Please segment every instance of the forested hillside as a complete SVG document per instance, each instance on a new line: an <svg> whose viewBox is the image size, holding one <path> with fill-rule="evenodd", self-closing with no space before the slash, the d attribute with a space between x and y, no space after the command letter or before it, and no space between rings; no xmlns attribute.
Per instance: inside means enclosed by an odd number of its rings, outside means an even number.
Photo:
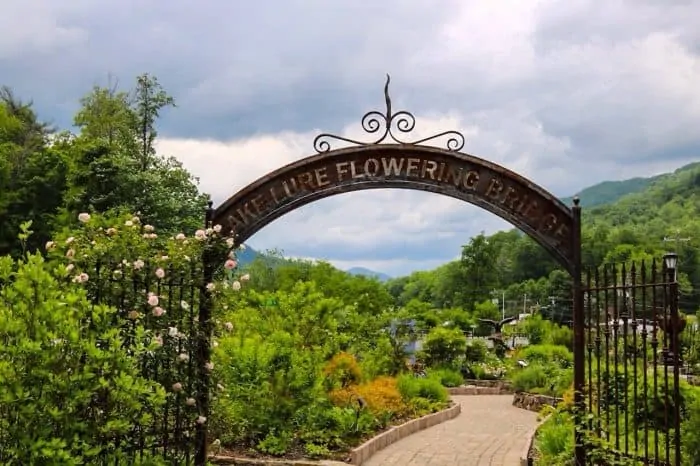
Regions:
<svg viewBox="0 0 700 466"><path fill-rule="evenodd" d="M694 313L700 305L700 250L700 162L679 169L673 173L654 177L641 192L624 195L616 202L583 210L583 252L584 264L590 266L611 262L658 258L669 250L676 250L680 255L679 269L682 286L681 305L684 311ZM387 287L401 305L416 299L437 308L456 307L471 309L479 302L505 297L507 315L529 310L538 304L556 317L567 320L570 310L568 277L539 245L515 229L487 236L483 234L473 238L463 247L461 260L450 262L432 271L419 272L389 281ZM690 238L690 241L663 241L677 238Z"/></svg>

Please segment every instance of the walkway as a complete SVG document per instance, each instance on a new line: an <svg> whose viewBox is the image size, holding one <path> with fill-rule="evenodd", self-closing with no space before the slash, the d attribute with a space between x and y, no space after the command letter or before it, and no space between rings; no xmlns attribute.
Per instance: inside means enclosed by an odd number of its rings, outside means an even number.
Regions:
<svg viewBox="0 0 700 466"><path fill-rule="evenodd" d="M416 433L393 444L377 453L363 465L368 466L518 466L529 435L537 425L537 414L512 406L513 395L480 395L478 396L454 396L453 400L462 404L462 412L454 419Z"/></svg>

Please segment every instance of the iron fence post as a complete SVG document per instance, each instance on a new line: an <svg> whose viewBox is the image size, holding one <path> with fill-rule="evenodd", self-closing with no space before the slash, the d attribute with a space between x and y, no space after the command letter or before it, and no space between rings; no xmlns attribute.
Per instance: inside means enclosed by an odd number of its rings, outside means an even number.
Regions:
<svg viewBox="0 0 700 466"><path fill-rule="evenodd" d="M196 372L198 379L197 404L199 408L200 415L205 417L205 422L196 424L195 466L206 466L208 455L208 438L207 434L210 410L209 405L210 389L209 374L205 367L211 356L211 341L212 329L211 316L212 306L211 293L206 286L213 280L214 263L211 248L206 247L202 254L202 280L200 287L199 327L196 359L197 365ZM213 205L210 200L205 213L205 229L210 227L214 212Z"/></svg>
<svg viewBox="0 0 700 466"><path fill-rule="evenodd" d="M585 423L584 413L585 409L584 389L585 385L585 319L582 280L581 251L581 210L579 197L574 197L572 206L573 220L571 236L571 243L573 264L572 271L573 311L574 342L574 393L575 415L575 466L586 466L586 453L584 443L585 438L582 430Z"/></svg>
<svg viewBox="0 0 700 466"><path fill-rule="evenodd" d="M681 463L681 447L680 430L681 426L680 393L680 370L681 358L679 333L680 325L680 319L678 307L678 296L679 290L677 276L677 268L668 268L668 273L670 300L671 349L672 353L673 375L674 380L673 385L674 423L673 428L675 432L674 439L674 465L679 466Z"/></svg>

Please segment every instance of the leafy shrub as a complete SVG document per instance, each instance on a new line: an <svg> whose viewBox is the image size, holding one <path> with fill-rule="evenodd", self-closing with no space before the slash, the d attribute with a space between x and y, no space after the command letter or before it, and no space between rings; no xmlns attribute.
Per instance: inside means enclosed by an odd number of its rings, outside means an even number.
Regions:
<svg viewBox="0 0 700 466"><path fill-rule="evenodd" d="M322 371L325 376L328 389L340 388L344 388L350 385L360 383L362 379L362 372L354 356L345 352L341 352L334 356L326 365Z"/></svg>
<svg viewBox="0 0 700 466"><path fill-rule="evenodd" d="M452 329L441 327L436 327L429 332L423 343L422 356L428 366L442 366L454 364L457 359L464 355L467 342L466 338L460 329Z"/></svg>
<svg viewBox="0 0 700 466"><path fill-rule="evenodd" d="M380 377L370 382L335 390L329 393L329 398L335 405L343 407L351 406L357 403L359 399L363 400L368 410L375 416L379 418L388 419L396 415L402 415L406 410L406 405L397 386L397 379L390 377Z"/></svg>
<svg viewBox="0 0 700 466"><path fill-rule="evenodd" d="M558 326L550 330L548 340L552 345L565 347L571 351L573 351L573 330L568 327Z"/></svg>
<svg viewBox="0 0 700 466"><path fill-rule="evenodd" d="M558 465L566 465L570 464L574 449L574 426L572 417L569 413L562 411L555 411L539 428L536 435L534 445L539 454L537 464L545 466Z"/></svg>
<svg viewBox="0 0 700 466"><path fill-rule="evenodd" d="M278 433L273 430L266 435L264 439L257 444L257 449L264 453L266 453L275 456L279 456L284 455L292 444L293 436L289 431L282 431Z"/></svg>
<svg viewBox="0 0 700 466"><path fill-rule="evenodd" d="M572 367L573 361L573 353L567 348L563 346L545 344L540 345L531 345L524 348L518 352L517 359L523 359L531 364L536 363L547 365L556 365L561 368L567 368Z"/></svg>
<svg viewBox="0 0 700 466"><path fill-rule="evenodd" d="M464 383L464 379L460 372L454 370L449 368L441 368L439 369L435 369L428 371L428 376L440 380L441 384L445 387L459 387Z"/></svg>
<svg viewBox="0 0 700 466"><path fill-rule="evenodd" d="M549 384L548 376L543 367L538 365L531 365L515 373L511 380L514 388L517 391L530 392L534 389L539 387L543 387Z"/></svg>
<svg viewBox="0 0 700 466"><path fill-rule="evenodd" d="M3 337L0 353L0 461L4 464L95 464L99 459L120 457L123 453L117 448L107 448L119 438L127 440L135 426L148 427L152 421L151 414L163 404L166 395L161 385L140 376L140 362L149 349L147 335L142 327L135 325L128 352L119 328L114 326L115 310L104 306L93 306L82 287L65 281L65 266L53 267L36 254L16 263L8 257L0 257L0 333Z"/></svg>
<svg viewBox="0 0 700 466"><path fill-rule="evenodd" d="M466 344L465 355L465 360L469 363L476 363L485 362L488 354L488 349L486 345L482 340L477 340L473 339Z"/></svg>
<svg viewBox="0 0 700 466"><path fill-rule="evenodd" d="M700 398L695 398L690 404L687 417L681 426L683 453L683 464L689 466L700 464Z"/></svg>
<svg viewBox="0 0 700 466"><path fill-rule="evenodd" d="M441 384L439 380L431 377L423 378L417 378L410 375L402 375L397 380L398 389L404 400L411 400L417 398L422 398L436 402L444 403L448 401L449 395L445 387Z"/></svg>

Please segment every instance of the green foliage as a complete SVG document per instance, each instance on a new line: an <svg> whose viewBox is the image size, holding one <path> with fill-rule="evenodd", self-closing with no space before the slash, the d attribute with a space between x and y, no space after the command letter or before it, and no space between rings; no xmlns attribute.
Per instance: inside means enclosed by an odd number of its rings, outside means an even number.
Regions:
<svg viewBox="0 0 700 466"><path fill-rule="evenodd" d="M46 262L39 255L35 254L16 262L6 256L0 259L0 333L3 337L0 353L0 460L3 464L94 464L98 459L119 457L121 451L107 447L119 438L125 440L132 435L134 426L146 428L152 424L151 413L165 402L165 393L161 385L140 376L140 362L146 352L152 350L144 328L137 325L133 330L134 339L127 351L119 328L114 326L115 310L104 306L92 306L83 288L66 282L62 268Z"/></svg>
<svg viewBox="0 0 700 466"><path fill-rule="evenodd" d="M398 377L398 387L400 392L404 399L409 400L419 398L425 399L434 402L447 402L449 394L438 378L432 377L421 378L406 374Z"/></svg>
<svg viewBox="0 0 700 466"><path fill-rule="evenodd" d="M539 427L535 439L534 445L538 455L536 465L549 466L569 466L572 461L572 455L574 448L574 423L570 413L562 410L557 410Z"/></svg>
<svg viewBox="0 0 700 466"><path fill-rule="evenodd" d="M241 292L223 291L217 304L218 334L214 360L216 377L221 386L213 405L211 420L212 433L225 445L247 446L265 454L276 456L302 450L311 456L324 456L358 443L369 434L403 418L409 413L420 415L444 407L448 394L437 378L418 383L417 389L409 393L400 393L395 379L386 376L401 372L405 367L403 344L411 326L397 325L392 333L392 323L401 322L401 314L378 308L371 298L386 293L379 282L343 273L324 263L276 260L265 264L262 257L245 269L251 274L250 286ZM263 279L256 279L254 273L264 273Z"/></svg>
<svg viewBox="0 0 700 466"><path fill-rule="evenodd" d="M191 232L200 226L208 197L199 193L196 179L189 174L177 160L156 154L154 147L158 115L165 108L174 105L174 101L161 86L155 77L143 75L138 77L133 90L122 91L114 87L96 87L81 100L81 107L74 116L74 123L80 132L77 136L67 132L52 135L50 127L40 121L29 104L21 102L5 87L0 93L0 218L0 254L10 254L16 257L21 253L16 238L16 233L22 221L33 220L35 231L27 245L29 251L36 251L51 238L54 229L69 226L79 212L138 211L143 221L171 234L182 231Z"/></svg>
<svg viewBox="0 0 700 466"><path fill-rule="evenodd" d="M513 361L525 361L528 366L522 367L516 362L509 375L514 387L518 391L543 394L561 397L573 382L573 354L566 347L554 345L530 345L518 351L513 357Z"/></svg>
<svg viewBox="0 0 700 466"><path fill-rule="evenodd" d="M467 342L466 338L461 330L441 327L436 327L425 337L422 353L426 363L432 366L445 366L453 364L465 353Z"/></svg>
<svg viewBox="0 0 700 466"><path fill-rule="evenodd" d="M440 380L440 383L445 387L457 387L461 386L464 382L464 378L460 372L453 369L447 368L442 368L438 369L429 370L427 376Z"/></svg>
<svg viewBox="0 0 700 466"><path fill-rule="evenodd" d="M488 354L488 350L486 344L481 340L472 340L467 343L465 350L465 361L468 363L482 363L486 361Z"/></svg>

